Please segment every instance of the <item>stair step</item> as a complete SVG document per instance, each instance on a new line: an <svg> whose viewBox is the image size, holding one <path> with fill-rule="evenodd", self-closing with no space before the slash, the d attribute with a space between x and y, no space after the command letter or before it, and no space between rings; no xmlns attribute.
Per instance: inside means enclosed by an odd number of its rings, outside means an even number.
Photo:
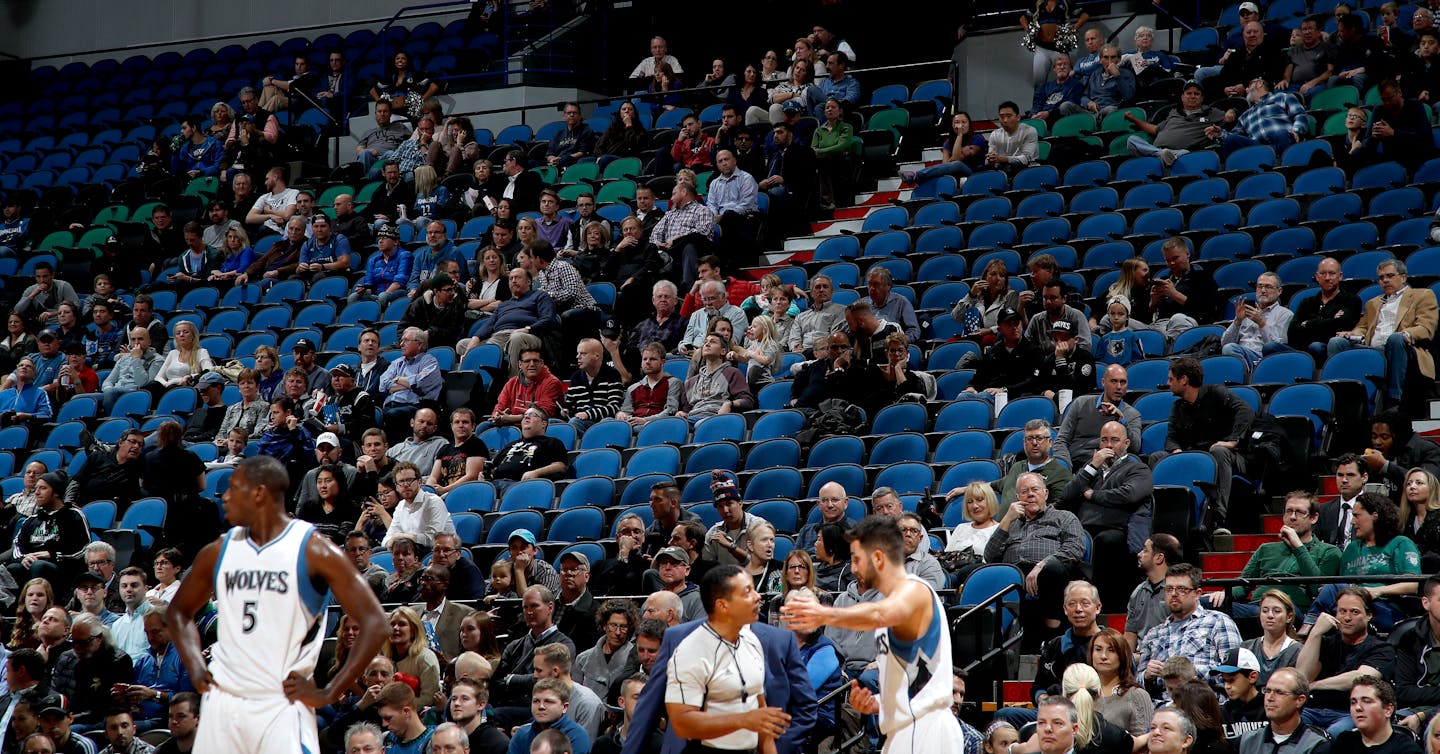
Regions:
<svg viewBox="0 0 1440 754"><path fill-rule="evenodd" d="M1253 553L1258 549L1260 545L1276 541L1275 535L1267 534L1235 534L1233 537L1233 549L1240 552Z"/></svg>
<svg viewBox="0 0 1440 754"><path fill-rule="evenodd" d="M863 220L859 219L851 220L819 221L811 223L812 235L829 236L840 235L842 230L849 230L853 232L859 232L863 226Z"/></svg>
<svg viewBox="0 0 1440 754"><path fill-rule="evenodd" d="M786 239L784 247L786 251L793 252L812 251L819 246L823 239L815 236L795 236L790 238Z"/></svg>
<svg viewBox="0 0 1440 754"><path fill-rule="evenodd" d="M1279 514L1265 514L1261 516L1262 532L1269 534L1278 534L1283 525L1283 516Z"/></svg>
<svg viewBox="0 0 1440 754"><path fill-rule="evenodd" d="M1209 553L1202 553L1202 568L1209 575L1217 571L1231 571L1239 573L1249 561L1252 553L1248 552L1213 552Z"/></svg>
<svg viewBox="0 0 1440 754"><path fill-rule="evenodd" d="M938 147L928 147L923 149L921 155L922 159L928 162L933 162L943 160L944 156L942 150Z"/></svg>

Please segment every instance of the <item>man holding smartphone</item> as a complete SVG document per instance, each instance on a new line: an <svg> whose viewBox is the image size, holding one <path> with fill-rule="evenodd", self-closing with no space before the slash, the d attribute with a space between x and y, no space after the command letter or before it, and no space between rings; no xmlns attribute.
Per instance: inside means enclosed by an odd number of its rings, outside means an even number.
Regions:
<svg viewBox="0 0 1440 754"><path fill-rule="evenodd" d="M1241 297L1237 298L1234 319L1221 336L1222 354L1239 358L1245 363L1247 373L1252 371L1262 356L1289 349L1287 345L1289 326L1294 314L1279 303L1282 282L1276 273L1266 272L1259 275L1255 284L1256 295L1254 304Z"/></svg>

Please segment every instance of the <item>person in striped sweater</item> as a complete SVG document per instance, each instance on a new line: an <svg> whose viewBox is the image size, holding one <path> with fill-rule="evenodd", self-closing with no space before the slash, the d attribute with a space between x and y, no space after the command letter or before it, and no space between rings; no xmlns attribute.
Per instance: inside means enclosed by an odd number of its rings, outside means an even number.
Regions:
<svg viewBox="0 0 1440 754"><path fill-rule="evenodd" d="M612 366L605 364L603 347L599 340L591 338L581 339L577 346L577 370L569 381L569 385L561 402L561 412L580 437L592 425L599 421L617 415L625 394L625 388L619 372Z"/></svg>

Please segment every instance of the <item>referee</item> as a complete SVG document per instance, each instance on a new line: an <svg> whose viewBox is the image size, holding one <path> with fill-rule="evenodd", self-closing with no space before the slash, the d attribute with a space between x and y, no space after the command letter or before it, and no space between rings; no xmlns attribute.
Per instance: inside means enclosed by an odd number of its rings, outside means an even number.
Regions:
<svg viewBox="0 0 1440 754"><path fill-rule="evenodd" d="M701 582L700 593L708 619L677 646L668 664L665 699L668 715L677 736L687 741L685 754L720 751L775 753L775 741L787 728L791 717L780 709L766 706L764 695L765 665L762 645L748 625L757 619L761 596L755 591L753 578L737 565L722 565L709 570Z"/></svg>

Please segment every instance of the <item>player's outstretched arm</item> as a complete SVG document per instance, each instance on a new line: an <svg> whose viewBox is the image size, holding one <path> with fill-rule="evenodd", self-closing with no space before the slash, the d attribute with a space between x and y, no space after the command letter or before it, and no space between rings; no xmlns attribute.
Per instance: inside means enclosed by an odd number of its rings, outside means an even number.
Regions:
<svg viewBox="0 0 1440 754"><path fill-rule="evenodd" d="M213 679L208 671L201 647L201 640L194 618L210 599L214 589L213 574L217 563L220 544L219 539L201 549L167 609L166 618L171 630L172 639L198 692L205 693L211 686Z"/></svg>
<svg viewBox="0 0 1440 754"><path fill-rule="evenodd" d="M351 562L323 536L315 535L308 539L306 555L312 577L319 577L329 585L345 614L360 627L359 637L346 661L323 689L317 688L312 679L303 679L293 674L284 683L287 700L302 702L312 707L321 707L337 701L349 687L353 685L376 654L388 635L386 616L372 591Z"/></svg>
<svg viewBox="0 0 1440 754"><path fill-rule="evenodd" d="M903 580L894 593L878 601L843 607L826 606L815 600L794 599L782 608L782 617L787 627L804 631L812 631L823 625L858 631L897 627L908 622L917 615L927 615L929 590L917 582Z"/></svg>

